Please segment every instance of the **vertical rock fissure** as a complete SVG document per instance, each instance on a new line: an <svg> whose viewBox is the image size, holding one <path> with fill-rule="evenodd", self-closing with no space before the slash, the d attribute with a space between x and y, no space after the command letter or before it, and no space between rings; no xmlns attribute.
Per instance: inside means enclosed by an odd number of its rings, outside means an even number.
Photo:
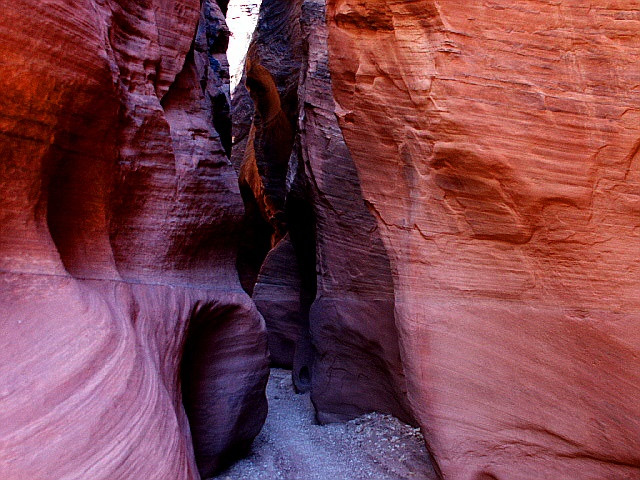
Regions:
<svg viewBox="0 0 640 480"><path fill-rule="evenodd" d="M246 136L246 143L236 138L235 163L240 173L240 183L246 210L245 248L240 251L238 264L244 287L253 297L267 324L272 365L293 369L294 383L300 392L310 389L313 357L309 333L308 317L310 308L316 294L316 263L315 214L299 159L299 142L296 138L298 110L298 83L302 58L302 45L300 33L300 2L263 2L257 31L247 53L245 74L235 92L234 111L238 114L234 120L237 137Z"/></svg>
<svg viewBox="0 0 640 480"><path fill-rule="evenodd" d="M245 201L248 228L244 233L255 237L245 243L254 249L240 252L238 264L248 270L240 271L247 289L266 321L272 365L293 368L293 383L299 391L309 391L321 422L344 421L373 410L391 413L408 422L415 422L406 401L406 388L395 325L393 283L390 264L375 221L363 200L357 173L336 119L329 71L324 2L265 0L262 4L259 22L247 55L245 75L234 94L234 130L246 140L233 153ZM256 253L256 245L267 245L268 234L271 250L263 257ZM248 271L250 253L253 271Z"/></svg>
<svg viewBox="0 0 640 480"><path fill-rule="evenodd" d="M200 76L200 82L210 109L212 123L228 158L231 156L232 135L231 128L231 109L230 87L229 83L230 77L227 55L230 32L224 18L226 6L207 1L203 2L201 18L194 43L196 62Z"/></svg>

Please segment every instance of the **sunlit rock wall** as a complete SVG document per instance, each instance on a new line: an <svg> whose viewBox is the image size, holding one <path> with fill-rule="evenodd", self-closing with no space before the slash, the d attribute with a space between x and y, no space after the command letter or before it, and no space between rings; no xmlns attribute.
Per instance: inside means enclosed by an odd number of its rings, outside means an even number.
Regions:
<svg viewBox="0 0 640 480"><path fill-rule="evenodd" d="M445 479L631 479L640 476L640 360L640 152L640 70L636 67L640 46L640 13L634 0L587 6L580 2L488 2L420 1L400 2L329 0L328 5L330 68L338 121L358 173L363 196L382 237L393 274L396 322L411 406Z"/></svg>
<svg viewBox="0 0 640 480"><path fill-rule="evenodd" d="M236 176L227 156L230 143L228 68L224 54L228 34L220 8L212 1L80 1L74 2L17 0L0 6L0 184L0 304L2 308L0 362L0 478L191 479L210 474L232 454L245 448L259 429L265 416L266 340L262 318L240 286L234 264L237 228L243 212Z"/></svg>
<svg viewBox="0 0 640 480"><path fill-rule="evenodd" d="M383 410L420 423L442 477L454 479L631 479L640 476L640 360L640 108L640 14L636 2L625 0L591 7L580 3L500 2L329 0L326 6L321 2L303 1L298 18L290 12L270 24L283 31L302 28L280 52L286 63L296 59L286 49L303 48L298 75L258 49L247 65L247 80L259 117L253 124L255 138L279 124L278 134L259 141L287 140L261 152L247 141L245 176L273 247L289 230L301 277L301 299L310 297L308 317L302 316L301 342L310 368L311 393L321 421L341 420L368 409ZM280 108L293 83L297 82L297 117ZM274 279L274 257L283 265L291 263L270 253L268 271ZM271 9L293 3L270 1ZM277 309L262 304L266 314Z"/></svg>

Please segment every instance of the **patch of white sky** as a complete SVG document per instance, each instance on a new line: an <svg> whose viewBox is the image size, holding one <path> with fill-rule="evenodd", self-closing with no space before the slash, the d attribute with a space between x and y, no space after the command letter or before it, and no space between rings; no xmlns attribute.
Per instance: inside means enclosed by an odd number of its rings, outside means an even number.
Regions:
<svg viewBox="0 0 640 480"><path fill-rule="evenodd" d="M228 6L226 21L231 33L227 53L230 69L230 73L231 77L230 82L231 92L233 92L238 84L243 74L244 64L247 52L252 36L257 24L260 7L262 0L230 0Z"/></svg>

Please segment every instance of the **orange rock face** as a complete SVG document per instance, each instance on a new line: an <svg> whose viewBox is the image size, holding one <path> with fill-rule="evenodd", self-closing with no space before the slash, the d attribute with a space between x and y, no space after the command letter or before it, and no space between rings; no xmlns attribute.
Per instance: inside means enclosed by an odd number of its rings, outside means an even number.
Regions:
<svg viewBox="0 0 640 480"><path fill-rule="evenodd" d="M413 1L329 0L328 12L330 68L337 117L358 173L364 199L375 218L391 263L395 298L395 316L411 407L422 426L444 479L631 479L640 476L640 333L640 71L636 66L640 48L640 14L636 1L626 0L589 6L582 3Z"/></svg>
<svg viewBox="0 0 640 480"><path fill-rule="evenodd" d="M189 479L209 476L249 445L264 420L267 361L265 323L238 281L235 245L248 252L238 262L247 291L251 291L270 322L280 364L293 364L297 388L309 388L320 421L342 420L375 409L421 425L440 476L455 480L637 479L640 474L640 149L640 11L636 0L584 3L501 2L333 0L266 0L245 76L255 107L236 139L236 164L249 213L244 244L238 238L243 211L237 174L231 165L226 26L220 6L211 0L79 0L75 2L18 0L0 6L0 308L0 478ZM257 275L269 244L274 248Z"/></svg>
<svg viewBox="0 0 640 480"><path fill-rule="evenodd" d="M0 147L2 159L0 163L0 305L2 309L0 363L0 478L189 479L211 474L231 453L246 447L258 431L266 414L264 388L268 372L264 323L248 296L242 291L235 268L235 238L242 211L236 175L226 155L231 138L225 108L228 84L224 55L228 35L221 10L215 2L195 0L120 2L82 0L77 2L17 0L0 6Z"/></svg>

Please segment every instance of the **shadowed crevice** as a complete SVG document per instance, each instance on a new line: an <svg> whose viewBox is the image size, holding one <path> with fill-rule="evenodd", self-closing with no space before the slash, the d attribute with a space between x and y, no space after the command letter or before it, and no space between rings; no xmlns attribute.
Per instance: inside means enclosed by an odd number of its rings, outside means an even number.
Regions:
<svg viewBox="0 0 640 480"><path fill-rule="evenodd" d="M181 366L181 383L183 404L189 420L197 465L202 477L207 478L246 454L254 438L258 434L267 414L267 407L264 391L268 377L265 338L260 334L264 328L261 317L252 305L207 303L196 305L193 311L184 347Z"/></svg>

